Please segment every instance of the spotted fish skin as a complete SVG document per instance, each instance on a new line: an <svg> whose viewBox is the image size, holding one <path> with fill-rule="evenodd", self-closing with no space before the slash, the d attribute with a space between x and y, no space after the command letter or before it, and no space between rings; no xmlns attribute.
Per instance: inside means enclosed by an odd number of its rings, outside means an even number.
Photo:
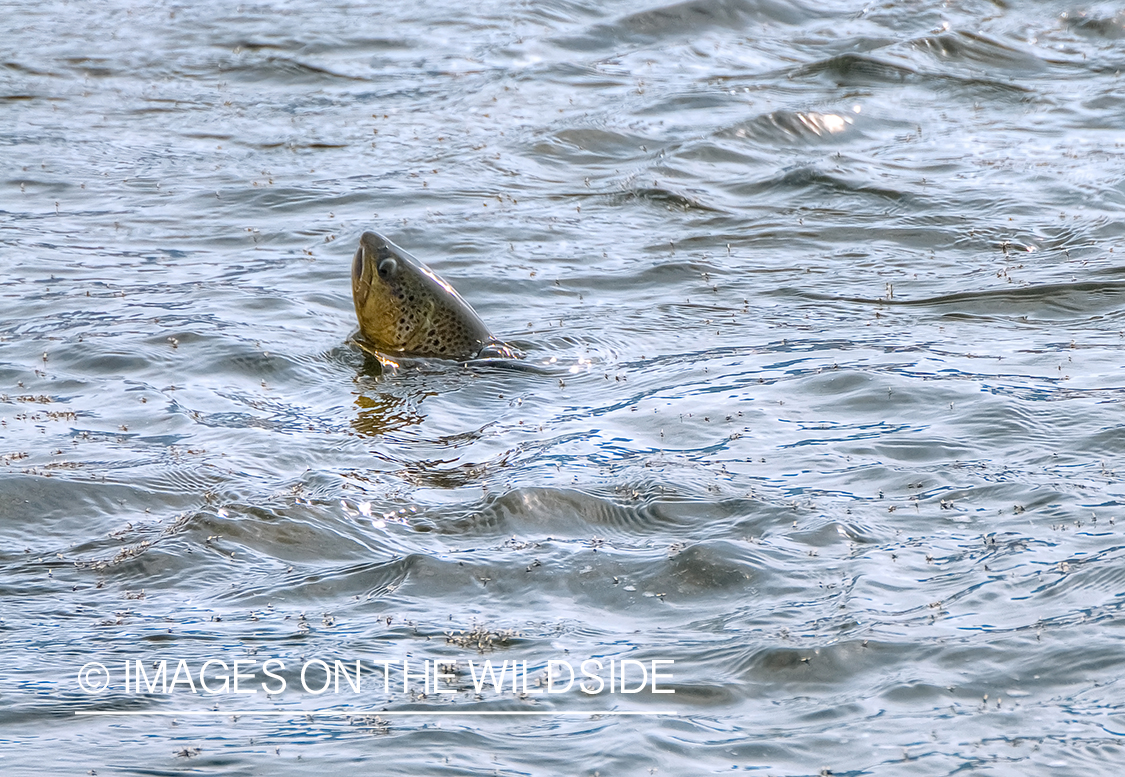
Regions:
<svg viewBox="0 0 1125 777"><path fill-rule="evenodd" d="M352 291L362 339L376 350L391 356L397 355L465 360L474 358L485 351L486 355L514 355L508 348L494 338L475 312L450 285L419 260L383 236L371 231L362 234L352 265Z"/></svg>

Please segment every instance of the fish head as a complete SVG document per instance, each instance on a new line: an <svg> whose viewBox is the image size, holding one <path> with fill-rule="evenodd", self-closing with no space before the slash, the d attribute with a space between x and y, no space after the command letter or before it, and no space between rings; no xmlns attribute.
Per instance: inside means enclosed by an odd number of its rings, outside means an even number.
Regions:
<svg viewBox="0 0 1125 777"><path fill-rule="evenodd" d="M387 353L460 359L470 359L493 337L472 309L451 286L424 264L384 237L374 232L364 232L353 259L352 276L353 298L362 337L377 350Z"/></svg>
<svg viewBox="0 0 1125 777"><path fill-rule="evenodd" d="M415 338L416 333L427 325L432 302L420 280L424 277L419 263L396 245L377 233L365 232L362 236L352 263L352 281L353 299L362 336L378 349L391 352L402 352Z"/></svg>

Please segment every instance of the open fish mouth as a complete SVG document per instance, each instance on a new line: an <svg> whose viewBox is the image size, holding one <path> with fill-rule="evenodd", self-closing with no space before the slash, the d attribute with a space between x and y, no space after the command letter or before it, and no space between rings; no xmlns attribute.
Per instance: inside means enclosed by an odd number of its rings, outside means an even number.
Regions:
<svg viewBox="0 0 1125 777"><path fill-rule="evenodd" d="M362 243L357 249L353 258L352 269L352 277L354 281L362 278L364 263L364 249Z"/></svg>

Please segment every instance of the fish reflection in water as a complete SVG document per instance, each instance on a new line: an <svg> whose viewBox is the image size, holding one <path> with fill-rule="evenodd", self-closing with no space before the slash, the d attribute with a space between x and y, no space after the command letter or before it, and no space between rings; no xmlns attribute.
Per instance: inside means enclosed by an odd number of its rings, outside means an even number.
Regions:
<svg viewBox="0 0 1125 777"><path fill-rule="evenodd" d="M354 401L358 411L350 424L358 434L367 437L377 437L422 423L426 417L415 409L414 403L404 397L388 392L365 392L357 395Z"/></svg>

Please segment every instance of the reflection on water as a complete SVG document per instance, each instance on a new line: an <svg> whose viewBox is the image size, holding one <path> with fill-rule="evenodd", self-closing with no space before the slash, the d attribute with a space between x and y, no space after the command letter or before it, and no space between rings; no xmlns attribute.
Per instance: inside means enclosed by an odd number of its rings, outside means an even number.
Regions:
<svg viewBox="0 0 1125 777"><path fill-rule="evenodd" d="M405 427L422 423L424 418L407 399L387 393L376 393L372 392L373 396L369 394L360 394L355 397L355 404L359 409L352 423L353 428L361 435L374 437L401 430Z"/></svg>
<svg viewBox="0 0 1125 777"><path fill-rule="evenodd" d="M56 772L305 774L310 761L370 765L374 737L382 772L473 774L694 774L742 769L774 774L992 771L1102 773L1121 758L1120 655L1123 358L1121 12L1104 5L959 3L868 6L737 1L491 4L456 11L296 3L284 7L54 3L0 9L1 154L0 427L0 726L5 774ZM382 364L357 344L348 272L359 234L376 228L432 264L525 359ZM547 694L551 659L633 671L669 659L673 693ZM214 659L257 672L252 695L137 689L138 669L221 683ZM361 690L303 691L301 667L361 662L371 674ZM473 684L484 659L521 672L503 694ZM442 687L402 676L438 659L458 662ZM109 668L112 686L95 694L79 685L79 669L93 661ZM568 716L450 717L401 715L401 712L566 712ZM75 717L74 711L167 712L167 717ZM261 672L271 658L286 691Z"/></svg>

